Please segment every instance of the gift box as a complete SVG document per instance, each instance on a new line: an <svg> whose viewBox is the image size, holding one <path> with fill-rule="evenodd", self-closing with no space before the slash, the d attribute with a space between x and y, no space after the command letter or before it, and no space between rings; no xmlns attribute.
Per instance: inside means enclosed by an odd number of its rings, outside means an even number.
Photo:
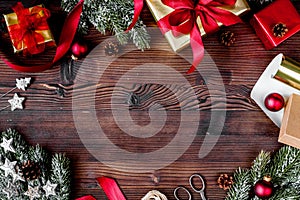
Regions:
<svg viewBox="0 0 300 200"><path fill-rule="evenodd" d="M52 34L48 25L47 20L50 16L50 12L41 5L36 6L29 8L24 8L20 2L13 7L14 13L4 15L4 17L8 30L15 53L23 51L25 53L33 54L37 54L43 52L46 46L55 46L55 42Z"/></svg>
<svg viewBox="0 0 300 200"><path fill-rule="evenodd" d="M164 35L173 50L173 51L177 52L188 46L190 43L190 34L181 34L175 35L173 30L165 30L163 26L160 23L161 20L170 14L174 11L174 9L164 4L164 0L146 0L148 6ZM234 4L230 5L216 6L216 7L229 12L237 16L238 16L250 10L250 8L245 0L236 0ZM208 13L209 17L205 16L202 18L208 18L208 21L211 20L217 23L217 27L214 25L210 28L209 33L211 33L217 30L219 26L227 24L222 23L218 20L222 18L222 11L216 11L219 13L214 17L219 18L215 19L210 18L214 14ZM199 17L197 17L196 22L200 31L202 37L208 33L204 29L203 23ZM223 5L225 3L229 1L220 1ZM194 1L191 0L187 0L187 2L190 1L194 4ZM202 8L207 11L211 9ZM177 4L176 0L173 1ZM216 5L219 1L216 1Z"/></svg>
<svg viewBox="0 0 300 200"><path fill-rule="evenodd" d="M256 13L250 21L251 25L253 26L258 36L264 45L267 50L269 50L277 46L284 41L296 33L300 30L300 16L299 14L293 5L289 0L276 0L258 13Z"/></svg>
<svg viewBox="0 0 300 200"><path fill-rule="evenodd" d="M300 95L296 94L292 94L289 98L288 102L285 109L280 130L279 138L278 141L285 144L298 148L300 148L300 122L299 124L300 118Z"/></svg>

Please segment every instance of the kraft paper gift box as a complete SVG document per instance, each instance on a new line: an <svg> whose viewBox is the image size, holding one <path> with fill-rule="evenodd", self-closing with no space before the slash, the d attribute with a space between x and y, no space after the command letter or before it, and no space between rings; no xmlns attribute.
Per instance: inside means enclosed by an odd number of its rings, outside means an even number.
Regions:
<svg viewBox="0 0 300 200"><path fill-rule="evenodd" d="M280 130L279 138L278 141L285 144L295 147L300 149L300 95L294 94L292 94L289 98L285 109Z"/></svg>

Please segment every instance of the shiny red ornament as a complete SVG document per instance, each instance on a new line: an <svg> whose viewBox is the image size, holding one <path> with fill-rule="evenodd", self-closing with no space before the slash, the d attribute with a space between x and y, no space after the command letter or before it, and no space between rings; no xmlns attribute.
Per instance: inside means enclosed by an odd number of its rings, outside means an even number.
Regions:
<svg viewBox="0 0 300 200"><path fill-rule="evenodd" d="M266 108L271 111L274 112L281 110L284 106L285 105L285 101L282 95L281 95L277 93L272 93L268 95L265 99L264 103Z"/></svg>
<svg viewBox="0 0 300 200"><path fill-rule="evenodd" d="M254 192L256 196L262 199L267 199L271 197L273 193L274 187L272 183L271 182L271 178L267 176L268 177L264 177L264 179L257 182L254 187Z"/></svg>
<svg viewBox="0 0 300 200"><path fill-rule="evenodd" d="M81 41L78 41L74 42L71 48L72 53L75 57L79 58L84 56L86 55L88 51L88 47L87 44Z"/></svg>

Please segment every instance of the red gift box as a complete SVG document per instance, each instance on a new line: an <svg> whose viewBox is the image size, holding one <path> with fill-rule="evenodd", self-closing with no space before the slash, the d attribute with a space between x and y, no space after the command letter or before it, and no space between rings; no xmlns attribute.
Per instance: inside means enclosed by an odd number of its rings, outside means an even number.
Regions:
<svg viewBox="0 0 300 200"><path fill-rule="evenodd" d="M15 52L24 51L25 54L29 53L30 54L37 54L43 52L46 46L48 47L55 46L55 42L52 34L48 25L47 20L50 16L50 11L46 9L41 5L36 6L29 8L24 8L22 3L18 2L15 6L12 7L14 13L4 15L4 17L7 27L13 46Z"/></svg>
<svg viewBox="0 0 300 200"><path fill-rule="evenodd" d="M277 0L259 12L254 15L250 22L254 28L258 36L261 40L267 50L269 50L277 46L284 41L296 33L300 30L300 16L299 14L293 5L289 0ZM276 24L282 24L286 26L287 32L281 37L274 35L273 29Z"/></svg>

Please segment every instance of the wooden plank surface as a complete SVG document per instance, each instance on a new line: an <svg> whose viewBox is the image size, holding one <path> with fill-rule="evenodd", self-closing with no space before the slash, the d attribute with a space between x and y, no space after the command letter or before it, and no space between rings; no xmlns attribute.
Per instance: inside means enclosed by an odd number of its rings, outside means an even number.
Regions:
<svg viewBox="0 0 300 200"><path fill-rule="evenodd" d="M152 49L142 52L133 49L131 45L125 46L122 55L113 59L101 55L101 48L92 52L85 60L77 61L74 67L76 78L73 84L68 84L59 65L42 73L28 74L12 70L1 61L0 66L0 94L4 93L14 86L16 77L33 76L33 82L26 92L20 92L20 95L26 97L25 109L12 112L8 110L0 112L0 131L10 127L19 130L32 145L38 143L49 150L55 152L65 152L71 158L73 174L72 199L91 193L98 199L107 199L94 178L101 176L115 177L128 200L141 199L149 190L157 189L166 194L169 199L174 199L172 190L179 185L188 186L188 177L194 173L201 173L205 178L207 185L206 194L209 199L223 199L226 193L218 187L216 181L220 173L231 173L238 167L248 167L261 149L273 151L282 146L277 141L279 130L250 98L251 89L270 61L279 53L283 53L296 60L300 60L300 33L295 35L273 50L267 52L246 19L245 23L226 28L236 34L236 43L230 48L221 46L218 41L218 33L207 36L203 41L207 52L200 73L186 74L189 64L185 59L172 52L163 36L157 32L155 23L149 10L145 7L142 17L148 26L154 28L151 43ZM80 139L77 125L82 122L83 126L87 127L87 132L94 130L94 123L87 119L76 117L86 112L94 112L99 125L112 143L128 152L143 153L152 152L169 144L176 135L182 122L182 133L189 135L195 134L195 138L182 156L166 167L149 172L137 173L120 171L105 165L90 154ZM138 126L144 127L153 121L159 123L161 115L166 115L166 122L156 135L148 138L136 138L123 131L115 120L114 112L120 115L117 117L125 122L125 129L135 132L126 122L132 121ZM14 62L18 60L26 64L50 62L55 50L48 50L42 55L29 58L23 58L13 54L6 34L1 35L0 55ZM215 128L223 127L219 140L210 153L205 158L199 158L198 154L201 147L213 145L213 141L202 143L207 135L212 115L226 112L224 127L222 122L213 124ZM49 7L52 12L50 23L57 39L62 25L59 19L65 14L59 9L59 0L54 0ZM110 37L104 36L91 28L90 33L84 37L93 48ZM100 78L98 71L107 64L107 59L114 60L105 70ZM1 11L11 5L13 1L1 1ZM0 101L2 108L13 94L9 94ZM114 150L108 148L103 154L115 154ZM165 67L159 68L162 64L175 70L173 74ZM182 52L189 58L190 48ZM208 59L209 55L215 64L214 68ZM295 5L300 11L300 2L295 1ZM139 75L130 72L139 69ZM183 120L181 115L191 115ZM114 160L115 165L122 166L118 161ZM188 82L182 82L178 75ZM222 79L214 72L215 68ZM149 159L150 164L156 160ZM194 134L194 126L198 127ZM150 82L149 77L154 78ZM129 113L123 112L129 109Z"/></svg>

